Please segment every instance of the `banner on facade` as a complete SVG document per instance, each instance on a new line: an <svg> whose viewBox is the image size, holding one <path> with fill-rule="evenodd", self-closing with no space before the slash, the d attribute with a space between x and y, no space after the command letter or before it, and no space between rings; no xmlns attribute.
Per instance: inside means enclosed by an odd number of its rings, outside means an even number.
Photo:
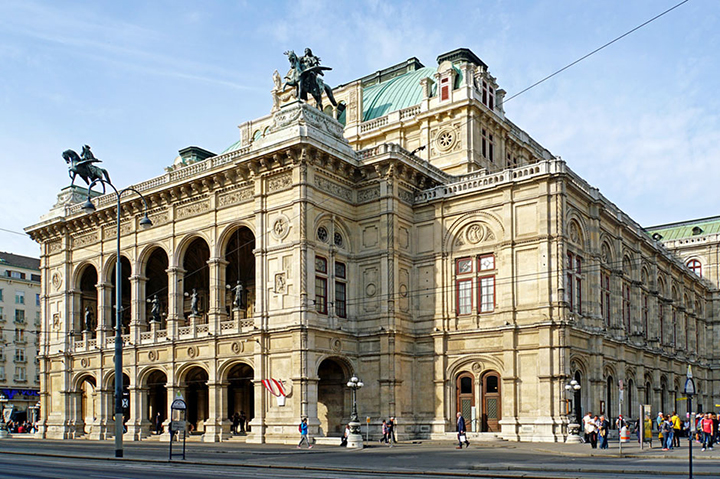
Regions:
<svg viewBox="0 0 720 479"><path fill-rule="evenodd" d="M268 379L261 380L265 387L273 396L278 397L284 397L287 395L284 387L281 381L273 378Z"/></svg>

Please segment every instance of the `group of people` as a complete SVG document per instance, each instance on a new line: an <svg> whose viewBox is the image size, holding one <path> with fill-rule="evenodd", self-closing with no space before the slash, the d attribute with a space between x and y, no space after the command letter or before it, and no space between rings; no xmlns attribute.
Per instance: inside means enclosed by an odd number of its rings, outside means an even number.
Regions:
<svg viewBox="0 0 720 479"><path fill-rule="evenodd" d="M391 417L391 418L387 420L383 420L382 425L382 438L380 439L380 443L384 443L389 445L389 447L393 447L393 443L397 444L395 436L395 429L396 421L395 417Z"/></svg>
<svg viewBox="0 0 720 479"><path fill-rule="evenodd" d="M233 435L244 434L249 430L249 426L247 418L244 411L240 411L240 413L235 412L231 418L231 432Z"/></svg>
<svg viewBox="0 0 720 479"><path fill-rule="evenodd" d="M672 414L664 414L659 411L656 421L656 425L658 432L658 436L661 442L662 450L667 451L680 446L680 437L685 434L685 436L689 427L689 420L684 424L675 410Z"/></svg>
<svg viewBox="0 0 720 479"><path fill-rule="evenodd" d="M37 430L36 426L33 422L29 421L14 421L10 420L12 421L8 421L6 425L8 432L13 433L17 433L21 434L26 433L35 433Z"/></svg>
<svg viewBox="0 0 720 479"><path fill-rule="evenodd" d="M393 443L397 444L395 433L396 417L391 417L391 418L382 422L382 438L380 439L380 443L384 443L392 447ZM301 438L296 448L301 448L303 444L307 444L308 448L312 448L312 445L308 436L308 429L307 418L302 418L298 428ZM349 436L351 431L348 423L345 427L343 435L340 442L341 447L347 447Z"/></svg>
<svg viewBox="0 0 720 479"><path fill-rule="evenodd" d="M584 442L590 444L592 448L608 449L608 441L611 424L610 420L604 415L594 415L589 411L584 417L582 423L584 435ZM615 422L615 428L620 429L627 427L627 423L621 414Z"/></svg>

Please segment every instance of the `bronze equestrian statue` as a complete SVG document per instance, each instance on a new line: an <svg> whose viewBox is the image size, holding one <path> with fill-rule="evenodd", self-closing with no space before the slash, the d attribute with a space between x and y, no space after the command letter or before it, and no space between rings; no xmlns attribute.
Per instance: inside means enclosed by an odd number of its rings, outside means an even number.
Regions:
<svg viewBox="0 0 720 479"><path fill-rule="evenodd" d="M326 70L331 70L332 68L320 65L320 58L314 56L309 48L305 48L305 56L298 58L293 50L285 52L288 57L291 67L288 73L285 77L286 81L283 85L283 89L287 86L295 87L295 97L307 102L308 92L314 99L318 108L322 111L322 94L325 93L333 106L338 107L331 88L325 84L321 77Z"/></svg>
<svg viewBox="0 0 720 479"><path fill-rule="evenodd" d="M92 181L104 178L109 183L111 183L108 171L92 164L102 161L95 158L89 146L84 144L82 151L82 156L78 155L75 151L70 149L63 152L62 155L68 165L69 176L71 179L71 185L72 187L77 176L79 176L89 185ZM103 183L103 193L105 193L105 186Z"/></svg>

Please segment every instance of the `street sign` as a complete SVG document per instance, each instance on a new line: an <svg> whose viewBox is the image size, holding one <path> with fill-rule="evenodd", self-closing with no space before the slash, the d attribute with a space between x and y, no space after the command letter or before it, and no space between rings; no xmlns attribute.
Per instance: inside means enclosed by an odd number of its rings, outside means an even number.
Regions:
<svg viewBox="0 0 720 479"><path fill-rule="evenodd" d="M684 391L687 396L691 396L695 394L695 388L694 381L692 377L690 377L686 379L685 387Z"/></svg>
<svg viewBox="0 0 720 479"><path fill-rule="evenodd" d="M180 421L171 421L171 426L170 426L172 431L180 431L185 430L186 426L186 421L182 420Z"/></svg>

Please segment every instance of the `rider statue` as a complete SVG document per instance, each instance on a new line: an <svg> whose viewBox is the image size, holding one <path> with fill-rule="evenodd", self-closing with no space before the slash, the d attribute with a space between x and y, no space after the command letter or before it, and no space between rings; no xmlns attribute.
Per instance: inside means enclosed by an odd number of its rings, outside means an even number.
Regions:
<svg viewBox="0 0 720 479"><path fill-rule="evenodd" d="M291 67L285 78L285 82L282 86L282 91L287 86L294 87L295 93L295 97L303 101L307 101L309 94L313 97L318 108L322 111L322 94L326 94L332 105L339 108L343 108L343 105L338 105L335 99L331 88L325 84L322 78L325 70L330 70L332 68L320 65L320 58L314 55L310 48L305 48L305 54L299 59L293 50L285 52L288 57Z"/></svg>

